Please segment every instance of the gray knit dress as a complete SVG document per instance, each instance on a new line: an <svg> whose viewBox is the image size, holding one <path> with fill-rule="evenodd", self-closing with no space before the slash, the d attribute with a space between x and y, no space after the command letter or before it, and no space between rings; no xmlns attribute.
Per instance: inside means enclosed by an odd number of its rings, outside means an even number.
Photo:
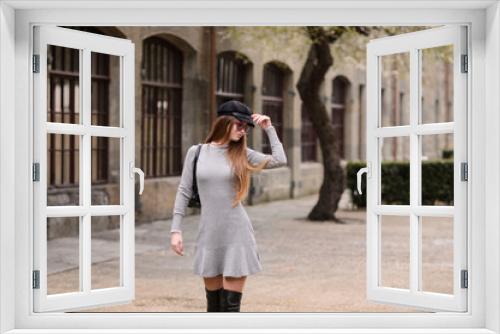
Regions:
<svg viewBox="0 0 500 334"><path fill-rule="evenodd" d="M201 204L201 211L195 250L193 270L194 274L204 277L213 277L219 275L237 277L245 276L256 273L262 270L259 253L254 234L252 224L241 202L232 209L231 204L236 194L234 187L234 178L229 160L226 156L227 144L223 145L208 144L203 144L199 155L196 174ZM188 203L192 193L193 160L196 152L196 144L189 148L185 158L181 179L177 192L174 206L171 232L177 231L182 232L181 223ZM266 154L247 148L247 159L253 166L265 159L270 159L265 168L276 168L286 165L287 161L283 146L273 126L269 126L265 131L269 139L272 153Z"/></svg>

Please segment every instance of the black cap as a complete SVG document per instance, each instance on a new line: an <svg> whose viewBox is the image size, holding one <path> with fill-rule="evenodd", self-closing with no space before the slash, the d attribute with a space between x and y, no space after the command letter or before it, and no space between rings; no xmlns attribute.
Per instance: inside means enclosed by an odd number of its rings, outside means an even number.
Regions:
<svg viewBox="0 0 500 334"><path fill-rule="evenodd" d="M231 100L221 104L218 108L217 112L217 116L228 115L234 116L241 121L246 122L249 126L254 127L252 116L251 118L252 113L249 107L243 103L239 101L235 100Z"/></svg>

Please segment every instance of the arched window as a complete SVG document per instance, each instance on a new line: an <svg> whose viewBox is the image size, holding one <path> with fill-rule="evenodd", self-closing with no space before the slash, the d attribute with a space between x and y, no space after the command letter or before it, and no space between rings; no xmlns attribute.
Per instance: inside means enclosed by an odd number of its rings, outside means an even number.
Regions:
<svg viewBox="0 0 500 334"><path fill-rule="evenodd" d="M249 60L242 54L232 51L227 51L219 54L217 61L217 77L216 100L217 106L227 101L232 99L244 102L244 98L247 66L249 64Z"/></svg>
<svg viewBox="0 0 500 334"><path fill-rule="evenodd" d="M284 73L279 67L272 63L269 63L264 66L263 74L262 95L262 108L263 114L269 116L281 142L283 142L283 93ZM270 154L271 150L270 144L267 136L264 134L262 142L262 152Z"/></svg>
<svg viewBox="0 0 500 334"><path fill-rule="evenodd" d="M332 103L331 118L332 124L334 128L334 141L338 148L339 153L341 158L345 158L344 141L344 137L345 133L344 128L344 124L346 108L346 104L349 85L349 83L346 78L339 76L333 79L332 90Z"/></svg>
<svg viewBox="0 0 500 334"><path fill-rule="evenodd" d="M80 98L79 91L80 74L79 70L79 50L57 46L49 45L47 49L47 68L48 72L47 93L48 110L47 121L51 122L81 124L79 105ZM80 164L78 135L49 134L47 138L47 166L48 170L47 181L50 188L65 186L77 186L79 182L79 168ZM110 55L92 52L91 57L91 124L109 126L110 90L111 77L110 60ZM106 183L109 179L110 173L108 163L109 138L101 137L92 137L92 184ZM94 27L67 27L73 29L102 34L106 34Z"/></svg>
<svg viewBox="0 0 500 334"><path fill-rule="evenodd" d="M317 136L308 112L302 103L301 108L301 119L302 123L301 130L301 161L317 161Z"/></svg>
<svg viewBox="0 0 500 334"><path fill-rule="evenodd" d="M181 140L182 132L182 80L183 54L173 45L160 37L152 36L143 41L142 79L141 156L141 165L146 177L156 177L180 175L182 164Z"/></svg>

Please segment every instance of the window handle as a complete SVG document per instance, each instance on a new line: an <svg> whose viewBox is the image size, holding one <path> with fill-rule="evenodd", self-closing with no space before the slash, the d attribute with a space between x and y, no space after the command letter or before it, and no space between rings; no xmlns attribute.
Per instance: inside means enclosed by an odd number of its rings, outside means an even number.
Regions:
<svg viewBox="0 0 500 334"><path fill-rule="evenodd" d="M371 176L370 169L370 164L371 163L367 162L367 167L359 169L357 173L357 189L359 194L362 194L361 185L362 179L361 181L362 174L366 173L368 178L369 177Z"/></svg>
<svg viewBox="0 0 500 334"><path fill-rule="evenodd" d="M134 179L136 173L139 174L140 179L139 180L140 189L139 190L139 195L142 195L144 188L144 172L139 168L134 167L134 162L131 161L129 164L130 176L131 179Z"/></svg>

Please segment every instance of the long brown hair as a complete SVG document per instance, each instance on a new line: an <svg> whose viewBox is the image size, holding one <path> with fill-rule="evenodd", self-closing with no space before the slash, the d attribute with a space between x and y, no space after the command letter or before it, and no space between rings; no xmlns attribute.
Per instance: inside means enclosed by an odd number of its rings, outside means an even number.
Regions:
<svg viewBox="0 0 500 334"><path fill-rule="evenodd" d="M237 121L235 117L227 115L217 117L205 141L206 144L214 141L228 144L227 151L227 156L232 166L234 173L236 195L231 207L234 207L241 201L246 198L250 182L250 172L259 172L264 168L268 161L267 159L254 166L249 163L247 159L247 135L243 135L239 141L234 141L230 139L231 130L233 126Z"/></svg>

